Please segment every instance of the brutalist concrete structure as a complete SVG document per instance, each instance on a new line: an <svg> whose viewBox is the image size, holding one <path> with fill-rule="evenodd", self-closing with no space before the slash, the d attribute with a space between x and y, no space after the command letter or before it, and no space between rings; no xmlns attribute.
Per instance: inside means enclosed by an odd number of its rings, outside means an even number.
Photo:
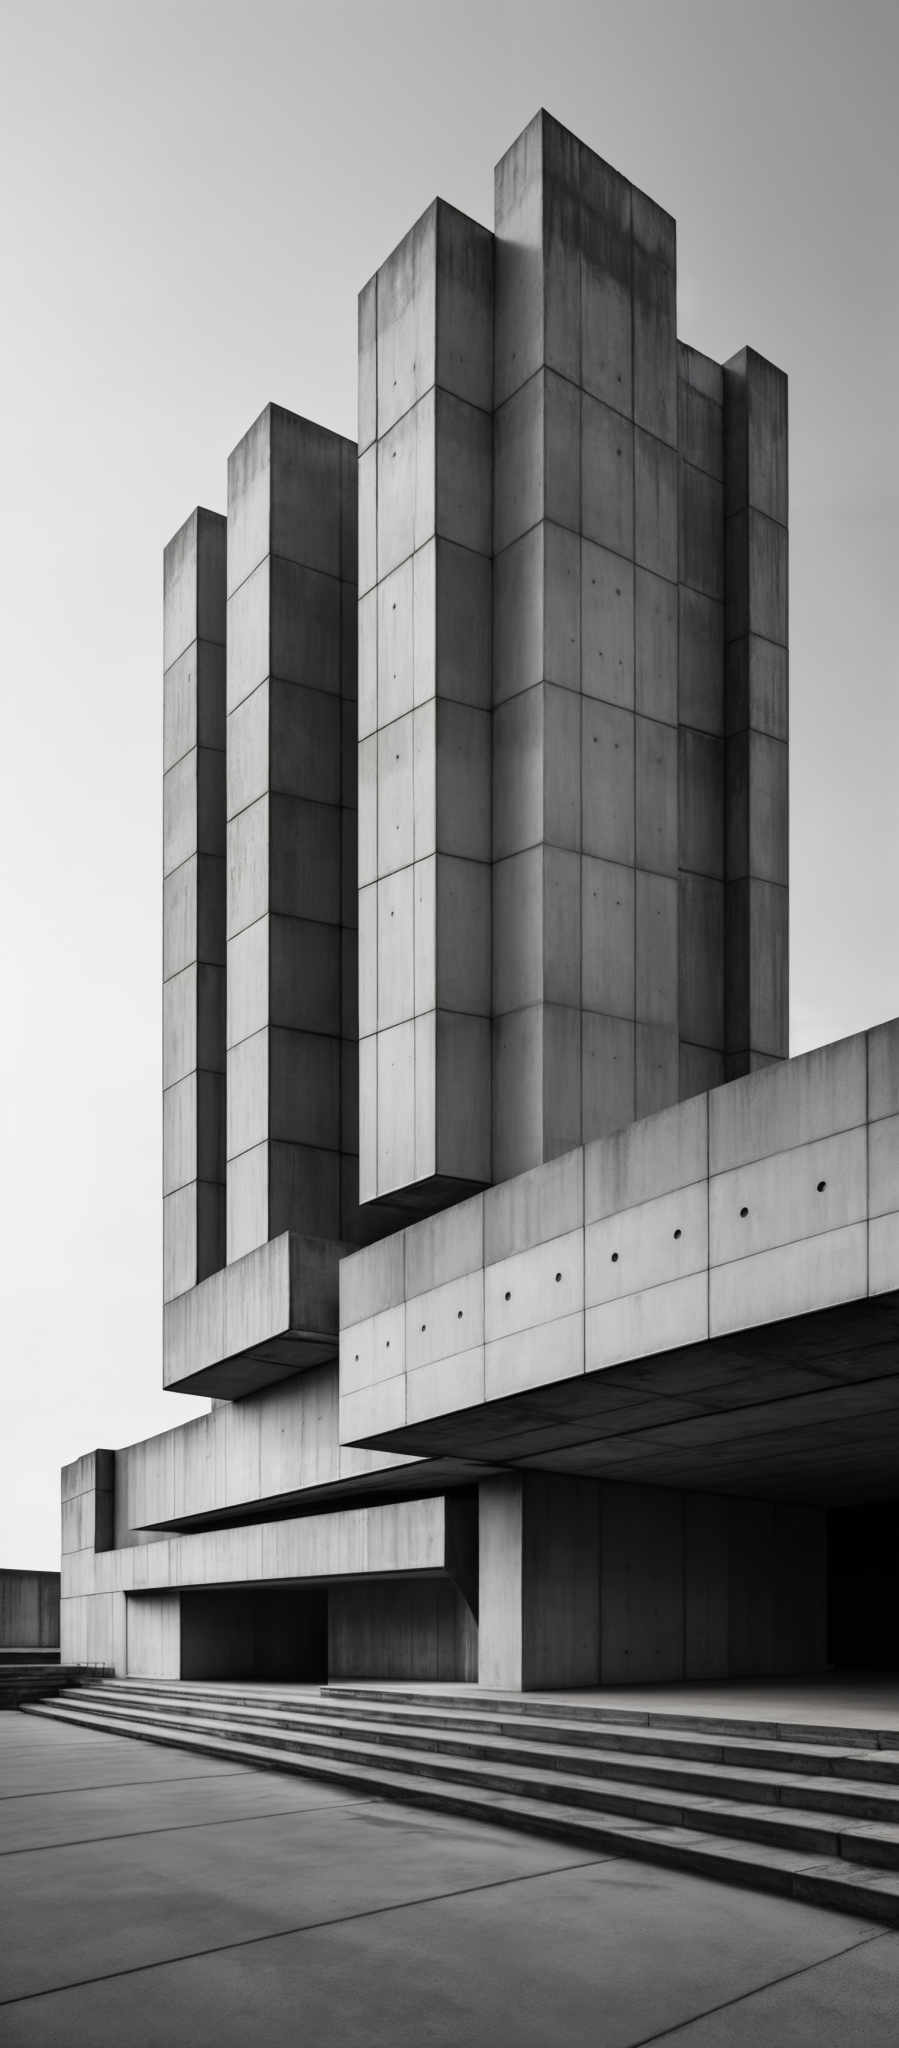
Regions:
<svg viewBox="0 0 899 2048"><path fill-rule="evenodd" d="M63 1473L62 1657L160 1677L421 1677L509 1688L785 1672L898 1661L891 1612L899 1512L899 1023L788 1060L787 392L785 375L748 347L721 366L677 339L675 225L669 214L542 113L498 165L493 232L437 200L360 293L358 446L272 404L229 458L227 516L196 510L165 551L164 1384L213 1397L209 1415L122 1451L92 1451Z"/></svg>

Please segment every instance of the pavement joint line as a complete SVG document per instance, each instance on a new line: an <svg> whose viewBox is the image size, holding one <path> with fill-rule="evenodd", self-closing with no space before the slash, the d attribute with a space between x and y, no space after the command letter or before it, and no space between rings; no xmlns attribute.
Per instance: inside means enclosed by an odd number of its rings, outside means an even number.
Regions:
<svg viewBox="0 0 899 2048"><path fill-rule="evenodd" d="M0 1999L0 2009L40 1998L54 1996L162 1968L174 1967L210 1956L343 1926L416 1907L427 1906L588 1868L620 1859L613 1857L592 1857L577 1863L565 1863L537 1871L516 1873L509 1876L457 1888L443 1893L403 1899L287 1928L279 1928L242 1939L214 1944L182 1955L163 1957L60 1985L54 1985Z"/></svg>
<svg viewBox="0 0 899 2048"><path fill-rule="evenodd" d="M179 1774L171 1778L113 1780L103 1783L72 1787L60 1787L44 1786L17 1793L0 1793L0 1803L28 1798L77 1796L83 1793L117 1789L153 1787L159 1785L217 1781L225 1777L241 1777L250 1771L251 1767L247 1765L233 1771L205 1772L195 1777L194 1773Z"/></svg>
<svg viewBox="0 0 899 2048"><path fill-rule="evenodd" d="M0 1849L0 1860L12 1857L65 1851L78 1847L91 1847L109 1842L144 1838L148 1836L231 1825L238 1826L284 1817L336 1811L332 1803L327 1802L321 1805L310 1806L302 1805L185 1823L172 1823L164 1826L128 1828L117 1833L46 1843L24 1844L17 1848ZM381 1797L374 1795L370 1798L341 1802L336 1812L349 1811L355 1813L360 1806L385 1803Z"/></svg>
<svg viewBox="0 0 899 2048"><path fill-rule="evenodd" d="M828 1954L761 1983L662 2029L628 2043L626 2048L653 2048L654 2043L687 2033L689 2029L718 2014L728 2011L752 1998L812 1972L861 1948L890 1937L894 1929L874 1929L869 1933Z"/></svg>

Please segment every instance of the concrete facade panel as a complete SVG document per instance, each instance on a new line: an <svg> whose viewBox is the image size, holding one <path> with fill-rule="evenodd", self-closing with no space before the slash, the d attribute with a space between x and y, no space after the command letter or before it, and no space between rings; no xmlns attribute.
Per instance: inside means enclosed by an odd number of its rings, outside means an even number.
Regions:
<svg viewBox="0 0 899 2048"><path fill-rule="evenodd" d="M709 1262L714 1266L859 1222L867 1213L868 1148L864 1127L713 1176L710 1186Z"/></svg>
<svg viewBox="0 0 899 2048"><path fill-rule="evenodd" d="M709 1279L706 1269L591 1307L586 1311L585 1346L585 1370L588 1375L632 1358L701 1342L709 1335Z"/></svg>
<svg viewBox="0 0 899 2048"><path fill-rule="evenodd" d="M707 1183L702 1181L588 1226L585 1235L585 1300L587 1308L705 1271L709 1261L709 1212Z"/></svg>
<svg viewBox="0 0 899 2048"><path fill-rule="evenodd" d="M769 1069L740 1078L712 1095L709 1102L709 1170L714 1174L865 1124L866 1111L866 1066L864 1037L852 1037L795 1058L775 1072Z"/></svg>
<svg viewBox="0 0 899 2048"><path fill-rule="evenodd" d="M485 1397L487 1401L500 1400L517 1393L582 1374L584 1370L584 1315L579 1312L526 1329L513 1335L488 1341L485 1346Z"/></svg>
<svg viewBox="0 0 899 2048"><path fill-rule="evenodd" d="M864 1223L858 1223L711 1268L709 1279L709 1335L713 1335L798 1315L867 1294L867 1230Z"/></svg>
<svg viewBox="0 0 899 2048"><path fill-rule="evenodd" d="M709 1107L704 1097L698 1097L584 1148L585 1220L588 1224L704 1179L708 1164Z"/></svg>

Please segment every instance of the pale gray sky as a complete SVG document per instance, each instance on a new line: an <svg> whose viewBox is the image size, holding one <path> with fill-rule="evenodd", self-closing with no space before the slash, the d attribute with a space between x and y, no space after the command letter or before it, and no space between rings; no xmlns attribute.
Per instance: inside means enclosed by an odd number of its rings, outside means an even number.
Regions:
<svg viewBox="0 0 899 2048"><path fill-rule="evenodd" d="M120 1444L186 1419L203 1405L160 1391L161 547L197 502L224 509L226 454L269 399L353 434L356 291L437 192L490 225L493 163L542 103L678 217L680 336L721 360L749 341L791 375L793 1051L897 1013L899 504L897 99L899 16L894 0L694 0L560 0L532 5L413 0L254 0L113 0L0 0L2 236L2 644L5 666L0 872L6 969L0 1028L3 1105L0 1564L51 1567L58 1559L58 1466L89 1447Z"/></svg>

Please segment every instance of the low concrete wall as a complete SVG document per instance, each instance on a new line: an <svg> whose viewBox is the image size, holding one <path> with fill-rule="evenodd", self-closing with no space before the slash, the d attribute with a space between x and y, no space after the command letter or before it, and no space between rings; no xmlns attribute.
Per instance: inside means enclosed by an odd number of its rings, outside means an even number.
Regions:
<svg viewBox="0 0 899 2048"><path fill-rule="evenodd" d="M18 1570L0 1568L0 1648L56 1648L60 1641L60 1576L59 1572Z"/></svg>

